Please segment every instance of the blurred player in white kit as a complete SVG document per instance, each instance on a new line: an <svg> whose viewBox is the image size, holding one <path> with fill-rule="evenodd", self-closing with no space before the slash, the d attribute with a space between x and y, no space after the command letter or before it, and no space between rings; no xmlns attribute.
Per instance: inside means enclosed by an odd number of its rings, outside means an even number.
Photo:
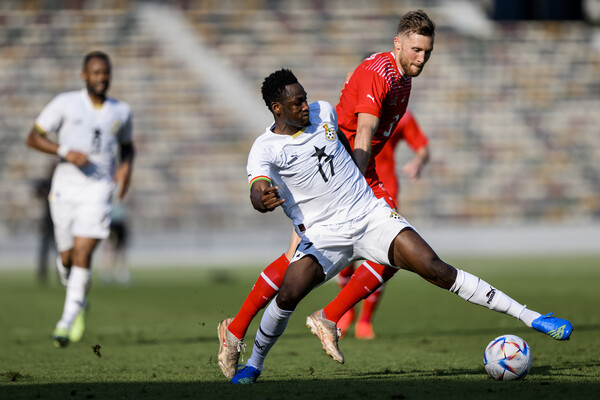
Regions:
<svg viewBox="0 0 600 400"><path fill-rule="evenodd" d="M112 192L117 188L119 198L123 198L128 189L134 156L131 110L128 104L107 96L111 77L111 64L108 55L99 51L92 51L84 57L81 76L86 88L60 93L42 110L26 140L27 145L44 153L55 154L61 159L53 175L49 201L57 249L59 253L57 264L61 281L66 287L66 296L62 315L53 333L54 345L60 347L81 340L85 329L85 315L91 276L90 266L92 255L100 240L108 237L109 231ZM51 133L57 133L57 143L48 138Z"/></svg>

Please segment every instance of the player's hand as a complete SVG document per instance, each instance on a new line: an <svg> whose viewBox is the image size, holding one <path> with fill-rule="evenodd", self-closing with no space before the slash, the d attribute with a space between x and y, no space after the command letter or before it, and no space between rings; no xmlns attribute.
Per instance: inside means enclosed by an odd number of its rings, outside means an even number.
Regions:
<svg viewBox="0 0 600 400"><path fill-rule="evenodd" d="M84 167L90 164L87 154L77 151L72 150L67 153L65 160L79 167Z"/></svg>
<svg viewBox="0 0 600 400"><path fill-rule="evenodd" d="M118 198L121 199L125 196L129 187L130 180L131 174L131 168L129 163L122 163L116 170L114 176L114 181L119 185L119 189Z"/></svg>
<svg viewBox="0 0 600 400"><path fill-rule="evenodd" d="M272 211L279 206L285 202L285 199L281 199L278 193L278 186L272 186L267 188L262 192L261 197L262 204L266 211Z"/></svg>
<svg viewBox="0 0 600 400"><path fill-rule="evenodd" d="M411 181L418 180L420 177L422 168L422 164L417 160L414 159L409 162L403 166L402 171L403 175L407 176Z"/></svg>

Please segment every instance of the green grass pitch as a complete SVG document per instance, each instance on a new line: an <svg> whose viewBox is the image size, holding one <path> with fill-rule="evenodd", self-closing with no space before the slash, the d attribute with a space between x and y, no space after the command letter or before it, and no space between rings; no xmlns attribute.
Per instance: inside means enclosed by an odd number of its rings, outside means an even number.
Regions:
<svg viewBox="0 0 600 400"><path fill-rule="evenodd" d="M0 399L297 399L440 399L591 399L600 396L600 256L564 257L484 258L448 258L452 264L476 274L531 308L543 313L551 311L572 321L575 328L571 341L558 342L526 327L515 319L465 302L455 295L434 287L411 273L403 271L389 282L375 320L376 341L358 341L350 335L339 342L347 362L342 366L328 358L304 325L305 316L326 304L337 292L337 285L330 282L312 292L298 307L285 333L269 354L261 377L254 386L231 386L221 374L216 361L217 348L216 327L221 318L234 315L263 267L256 265L244 268L200 269L134 269L134 284L130 287L103 286L95 279L90 295L91 307L84 339L63 349L54 349L50 335L62 309L64 291L53 278L48 286L42 287L35 282L33 271L0 271ZM517 334L528 342L533 352L533 367L528 377L522 381L496 382L487 377L482 364L483 349L492 338L505 333ZM245 359L249 357L259 318L255 318L248 332Z"/></svg>

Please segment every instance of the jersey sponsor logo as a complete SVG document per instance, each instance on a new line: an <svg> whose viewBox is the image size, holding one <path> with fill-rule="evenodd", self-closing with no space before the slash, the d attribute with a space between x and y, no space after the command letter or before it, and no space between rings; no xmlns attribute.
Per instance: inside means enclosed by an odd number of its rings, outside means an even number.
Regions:
<svg viewBox="0 0 600 400"><path fill-rule="evenodd" d="M334 130L329 127L327 123L323 124L323 126L325 132L325 138L330 141L334 141L335 139L335 134Z"/></svg>
<svg viewBox="0 0 600 400"><path fill-rule="evenodd" d="M287 162L287 166L289 166L295 162L296 160L297 162L298 156L294 154L295 155L291 155L290 159Z"/></svg>
<svg viewBox="0 0 600 400"><path fill-rule="evenodd" d="M365 96L371 99L373 103L375 103L375 99L372 95L368 94Z"/></svg>

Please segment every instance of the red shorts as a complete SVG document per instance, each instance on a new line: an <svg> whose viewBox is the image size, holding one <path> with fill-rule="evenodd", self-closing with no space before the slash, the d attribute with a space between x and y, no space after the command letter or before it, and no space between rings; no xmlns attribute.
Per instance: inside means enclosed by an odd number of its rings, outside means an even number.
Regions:
<svg viewBox="0 0 600 400"><path fill-rule="evenodd" d="M384 186L383 183L380 182L376 185L371 186L372 189L374 193L377 198L383 198L386 202L391 208L395 209L398 207L397 206L394 200L387 191Z"/></svg>

